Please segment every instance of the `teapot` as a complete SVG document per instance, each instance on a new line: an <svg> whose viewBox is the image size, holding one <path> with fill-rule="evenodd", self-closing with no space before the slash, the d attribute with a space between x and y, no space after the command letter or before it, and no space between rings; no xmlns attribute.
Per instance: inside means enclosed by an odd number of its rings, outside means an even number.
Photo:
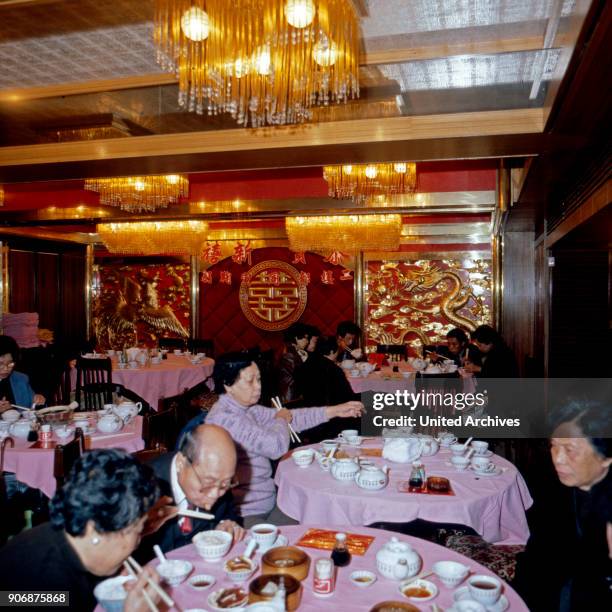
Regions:
<svg viewBox="0 0 612 612"><path fill-rule="evenodd" d="M123 425L123 421L120 417L115 414L108 414L103 416L99 419L97 424L97 428L100 432L107 433L113 433L119 431Z"/></svg>
<svg viewBox="0 0 612 612"><path fill-rule="evenodd" d="M344 459L339 459L333 460L331 467L331 475L338 480L345 481L354 480L356 475L359 470L359 467L354 459L348 458Z"/></svg>
<svg viewBox="0 0 612 612"><path fill-rule="evenodd" d="M134 418L138 414L142 407L141 402L133 403L135 402L122 402L114 408L113 412L127 423L130 419Z"/></svg>
<svg viewBox="0 0 612 612"><path fill-rule="evenodd" d="M421 456L425 457L434 455L438 452L439 448L439 444L437 440L432 436L428 435L420 435L419 439L421 447Z"/></svg>
<svg viewBox="0 0 612 612"><path fill-rule="evenodd" d="M421 568L422 560L419 554L406 542L399 541L397 537L392 537L378 552L376 556L376 564L378 572L385 578L397 580L402 580L416 575Z"/></svg>
<svg viewBox="0 0 612 612"><path fill-rule="evenodd" d="M360 470L355 475L355 480L358 486L367 490L379 490L387 486L389 480L388 473L388 468L385 464L382 468L374 465L362 465Z"/></svg>
<svg viewBox="0 0 612 612"><path fill-rule="evenodd" d="M389 438L385 440L382 452L383 459L399 463L410 463L421 456L422 449L421 444L419 439L415 437L407 438Z"/></svg>
<svg viewBox="0 0 612 612"><path fill-rule="evenodd" d="M22 419L12 423L9 428L10 434L23 439L27 439L29 433L31 428L31 421Z"/></svg>

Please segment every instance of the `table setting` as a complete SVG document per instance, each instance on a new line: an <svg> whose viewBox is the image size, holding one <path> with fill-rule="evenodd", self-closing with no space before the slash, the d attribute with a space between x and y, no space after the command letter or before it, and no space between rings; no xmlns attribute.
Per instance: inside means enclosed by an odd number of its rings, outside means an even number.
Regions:
<svg viewBox="0 0 612 612"><path fill-rule="evenodd" d="M442 433L437 437L409 434L402 438L363 438L354 430L346 430L339 438L296 449L280 461L275 477L278 506L285 514L302 523L320 522L324 520L330 524L366 525L379 522L405 523L418 518L432 522L462 524L471 527L489 542L499 544L524 544L530 536L525 513L533 502L524 479L512 463L490 451L486 441L468 440L460 443L452 433Z"/></svg>
<svg viewBox="0 0 612 612"><path fill-rule="evenodd" d="M160 585L173 608L185 612L231 610L250 612L345 610L359 610L377 612L433 610L452 612L512 612L528 609L513 589L489 570L470 559L431 542L382 530L346 525L332 528L319 525L276 526L271 524L254 525L245 541L236 543L224 532L213 530L197 534L191 544L165 554L159 553L151 563L162 577ZM99 604L96 612L121 610L121 591L115 587L115 599L109 596L110 586L130 578L118 577L104 581L95 589ZM346 551L343 557L337 555L340 547Z"/></svg>

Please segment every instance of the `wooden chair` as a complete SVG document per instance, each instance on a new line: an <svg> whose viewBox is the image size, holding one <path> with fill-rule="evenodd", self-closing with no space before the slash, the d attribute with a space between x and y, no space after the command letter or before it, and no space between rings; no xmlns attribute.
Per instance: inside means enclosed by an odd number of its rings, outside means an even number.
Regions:
<svg viewBox="0 0 612 612"><path fill-rule="evenodd" d="M203 352L208 357L214 358L215 351L214 350L214 340L210 339L195 338L188 340L187 345L189 350L193 353Z"/></svg>
<svg viewBox="0 0 612 612"><path fill-rule="evenodd" d="M184 350L186 347L186 340L182 338L158 338L158 345L160 349L168 349L170 350L175 349L179 349Z"/></svg>
<svg viewBox="0 0 612 612"><path fill-rule="evenodd" d="M67 364L60 373L56 380L56 386L47 404L50 405L67 405L75 398L71 396L73 391L72 384L72 373L73 369Z"/></svg>
<svg viewBox="0 0 612 612"><path fill-rule="evenodd" d="M82 429L77 428L73 440L64 445L56 445L54 452L54 475L57 485L59 489L64 483L68 474L75 463L85 450L84 443L84 437Z"/></svg>
<svg viewBox="0 0 612 612"><path fill-rule="evenodd" d="M112 366L110 358L96 359L79 358L77 361L77 368L76 401L79 402L79 409L87 411L98 410L102 409L104 404L112 403Z"/></svg>
<svg viewBox="0 0 612 612"><path fill-rule="evenodd" d="M143 438L145 445L145 450L162 450L166 452L174 448L179 433L177 417L177 407L173 406L168 409L144 415L143 420Z"/></svg>
<svg viewBox="0 0 612 612"><path fill-rule="evenodd" d="M167 452L165 448L156 448L158 449L143 450L132 453L132 456L137 459L141 463L146 464L164 454Z"/></svg>

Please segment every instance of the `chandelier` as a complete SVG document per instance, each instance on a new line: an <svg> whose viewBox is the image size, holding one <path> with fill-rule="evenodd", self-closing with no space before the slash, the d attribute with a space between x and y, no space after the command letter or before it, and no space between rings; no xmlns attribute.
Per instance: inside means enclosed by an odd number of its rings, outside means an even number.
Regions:
<svg viewBox="0 0 612 612"><path fill-rule="evenodd" d="M286 228L290 249L295 252L308 251L327 253L335 251L349 252L379 250L395 250L399 249L402 227L402 220L400 214L372 214L364 215L293 217L286 218Z"/></svg>
<svg viewBox="0 0 612 612"><path fill-rule="evenodd" d="M323 172L324 179L328 182L329 196L337 199L352 199L358 202L377 196L384 196L407 193L414 191L416 187L416 163L397 162L395 163L380 163L352 165L325 166Z"/></svg>
<svg viewBox="0 0 612 612"><path fill-rule="evenodd" d="M189 220L187 221L169 221L114 223L98 224L97 229L100 238L110 253L125 255L198 255L202 252L207 239L208 224L203 221Z"/></svg>
<svg viewBox="0 0 612 612"><path fill-rule="evenodd" d="M3 188L1 184L0 187L0 206L4 206L4 201L5 193Z"/></svg>
<svg viewBox="0 0 612 612"><path fill-rule="evenodd" d="M179 175L167 175L163 176L143 176L108 178L92 179L86 179L84 189L99 192L100 196L100 204L120 207L123 210L130 212L153 211L159 208L165 208L171 203L177 203L180 197L188 197L189 183L187 178Z"/></svg>
<svg viewBox="0 0 612 612"><path fill-rule="evenodd" d="M311 119L311 107L340 103L359 96L358 71L359 48L357 16L351 0L156 0L154 40L157 48L157 60L163 69L174 72L179 82L179 105L199 114L215 115L227 112L241 125L255 127L303 122Z"/></svg>

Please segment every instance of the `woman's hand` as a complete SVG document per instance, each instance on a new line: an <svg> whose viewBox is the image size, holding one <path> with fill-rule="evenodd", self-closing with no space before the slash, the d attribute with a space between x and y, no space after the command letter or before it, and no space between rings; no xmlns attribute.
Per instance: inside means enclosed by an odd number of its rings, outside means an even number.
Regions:
<svg viewBox="0 0 612 612"><path fill-rule="evenodd" d="M178 508L173 503L173 499L168 496L162 496L152 508L148 511L142 534L143 537L155 532L159 529L169 520L178 514Z"/></svg>
<svg viewBox="0 0 612 612"><path fill-rule="evenodd" d="M231 520L224 520L219 522L216 528L217 530L224 531L232 535L235 542L241 541L244 537L246 532L244 528L237 523Z"/></svg>
<svg viewBox="0 0 612 612"><path fill-rule="evenodd" d="M285 420L288 424L292 422L293 417L290 410L286 409L287 408L283 408L275 413L274 418L279 419L281 419Z"/></svg>
<svg viewBox="0 0 612 612"><path fill-rule="evenodd" d="M0 401L0 413L2 413L11 408L11 404L10 401L6 400L6 397L3 397Z"/></svg>
<svg viewBox="0 0 612 612"><path fill-rule="evenodd" d="M160 598L156 591L150 586L147 578L152 579L155 583L159 584L159 576L153 568L149 567L144 567L142 572L136 581L131 580L125 582L124 587L128 594L123 607L124 612L149 612L151 608L147 602L144 595L145 592L153 603L158 603Z"/></svg>
<svg viewBox="0 0 612 612"><path fill-rule="evenodd" d="M33 404L36 405L43 405L46 403L46 399L43 395L39 394L34 394L33 399Z"/></svg>
<svg viewBox="0 0 612 612"><path fill-rule="evenodd" d="M364 411L364 405L358 401L350 401L342 404L326 407L326 414L329 420L336 417L344 418L353 417L360 417Z"/></svg>

